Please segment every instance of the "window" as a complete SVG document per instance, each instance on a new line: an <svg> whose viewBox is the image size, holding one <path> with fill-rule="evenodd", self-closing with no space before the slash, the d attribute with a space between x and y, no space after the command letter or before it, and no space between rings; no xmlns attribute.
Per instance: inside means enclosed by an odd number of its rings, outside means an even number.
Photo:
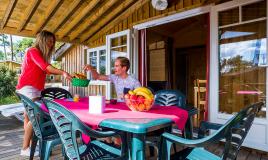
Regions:
<svg viewBox="0 0 268 160"><path fill-rule="evenodd" d="M87 64L89 64L95 68L98 73L103 74L108 74L106 73L107 71L106 72L107 64L107 60L106 47L104 46L100 46L102 47L93 48L88 50L88 54L87 58L88 56ZM88 75L87 75L89 79L92 79L91 75L89 72Z"/></svg>
<svg viewBox="0 0 268 160"><path fill-rule="evenodd" d="M87 64L93 65L98 73L106 75L113 74L114 66L114 62L117 57L121 56L125 57L130 58L130 30L127 30L109 35L106 38L106 46L99 47L90 49L87 52ZM110 81L91 80L90 83L92 85L105 85L106 87L105 91L106 93L106 97L107 99L116 98L115 90L113 86ZM87 75L89 79L92 79L90 74L88 71ZM107 51L106 49L107 46Z"/></svg>
<svg viewBox="0 0 268 160"><path fill-rule="evenodd" d="M117 57L125 57L130 58L130 30L127 30L119 32L106 36L107 47L108 63L108 68L107 70L108 74L113 74L114 72L114 62ZM108 88L108 92L110 92L111 96L111 98L116 98L116 93L114 85L112 85ZM129 74L132 69L132 63L129 70ZM131 63L131 59L129 59L130 61Z"/></svg>
<svg viewBox="0 0 268 160"><path fill-rule="evenodd" d="M265 0L245 5L219 12L218 40L219 42L219 105L219 112L231 114L236 113L244 107L259 101L265 101L266 97L266 68L262 66L267 65L267 36L266 29L267 31L266 6L266 0ZM266 117L265 112L261 111L257 117Z"/></svg>

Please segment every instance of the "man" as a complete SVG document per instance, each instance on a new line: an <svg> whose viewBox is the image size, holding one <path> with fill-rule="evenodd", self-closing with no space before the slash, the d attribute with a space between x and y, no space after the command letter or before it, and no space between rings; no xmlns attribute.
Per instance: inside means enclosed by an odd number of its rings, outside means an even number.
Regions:
<svg viewBox="0 0 268 160"><path fill-rule="evenodd" d="M114 74L108 75L101 75L95 71L91 65L86 65L84 68L84 70L88 71L92 71L91 72L93 79L102 80L111 81L115 86L117 97L117 98L120 102L123 98L124 94L124 89L127 90L132 90L136 88L141 86L140 82L136 79L128 74L127 71L128 71L130 67L130 63L127 57L118 57L115 59L114 68Z"/></svg>
<svg viewBox="0 0 268 160"><path fill-rule="evenodd" d="M127 71L128 71L130 67L130 63L127 57L118 57L115 59L114 68L114 74L108 75L101 75L94 70L94 68L90 65L86 65L84 68L84 70L88 71L92 71L91 72L93 79L111 81L115 86L116 92L118 101L123 101L124 95L124 90L132 90L136 88L141 86L140 82L136 79L128 74ZM121 145L121 141L119 137L115 137L111 138L107 138L103 139L108 143L110 143L115 142L113 143L117 146L119 146Z"/></svg>

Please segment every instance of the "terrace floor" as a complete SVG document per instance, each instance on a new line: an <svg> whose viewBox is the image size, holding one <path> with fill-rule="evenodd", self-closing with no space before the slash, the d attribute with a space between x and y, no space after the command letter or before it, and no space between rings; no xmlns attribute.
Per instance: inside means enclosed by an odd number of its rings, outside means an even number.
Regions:
<svg viewBox="0 0 268 160"><path fill-rule="evenodd" d="M22 144L23 132L22 123L15 118L9 118L3 117L0 113L0 159L3 160L26 160L29 158L27 157L22 157L19 155ZM240 151L237 160L268 160L268 153L247 148L243 147ZM216 154L222 153L223 145L219 144L214 144L216 145L211 145L209 146L209 150L210 150ZM59 145L53 152L51 158L52 160L57 159L63 159L61 155L61 148ZM150 159L156 159L155 157L153 158L147 158ZM177 146L177 150L181 147ZM35 160L36 160L40 158L35 158Z"/></svg>

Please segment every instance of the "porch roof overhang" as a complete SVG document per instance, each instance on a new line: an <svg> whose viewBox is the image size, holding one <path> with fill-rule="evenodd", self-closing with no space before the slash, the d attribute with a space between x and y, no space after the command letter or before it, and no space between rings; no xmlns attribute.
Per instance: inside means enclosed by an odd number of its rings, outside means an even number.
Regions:
<svg viewBox="0 0 268 160"><path fill-rule="evenodd" d="M74 0L76 1L70 0L32 0L28 1L22 0L2 0L0 7L0 33L31 37L35 37L38 32L44 29L55 33L58 41L81 44L88 45L89 43L89 39L104 28L111 26L122 20L122 16L128 12L130 12L140 6L149 1L150 0Z"/></svg>
<svg viewBox="0 0 268 160"><path fill-rule="evenodd" d="M53 60L60 61L58 60L62 60L61 59L66 52L74 45L70 43L66 43L64 44L58 49L56 51L53 57Z"/></svg>
<svg viewBox="0 0 268 160"><path fill-rule="evenodd" d="M29 1L21 0L1 0L0 5L0 33L16 35L28 37L35 37L38 32L44 29L54 33L56 35L57 41L80 44L90 46L96 38L105 35L111 31L116 25L125 20L134 13L139 13L144 12L143 5L151 5L151 0L27 0ZM215 4L225 2L231 0L197 0L197 2L190 0L173 0L168 3L178 3L182 4L180 12L187 10L187 6L182 5L188 3L188 9L191 5L198 4L209 4L213 3ZM155 17L150 18L150 20L169 15L176 12L169 13L169 8L164 11L159 12ZM131 23L130 27L134 25L148 21L148 19L141 19L142 20Z"/></svg>

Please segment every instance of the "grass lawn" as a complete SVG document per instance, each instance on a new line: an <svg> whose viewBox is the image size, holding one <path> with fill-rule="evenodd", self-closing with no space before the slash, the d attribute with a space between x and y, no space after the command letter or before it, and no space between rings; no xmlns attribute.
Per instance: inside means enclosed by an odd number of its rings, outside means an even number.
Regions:
<svg viewBox="0 0 268 160"><path fill-rule="evenodd" d="M0 105L3 105L15 103L19 103L20 102L18 98L16 97L18 96L8 96L10 97L0 98Z"/></svg>

